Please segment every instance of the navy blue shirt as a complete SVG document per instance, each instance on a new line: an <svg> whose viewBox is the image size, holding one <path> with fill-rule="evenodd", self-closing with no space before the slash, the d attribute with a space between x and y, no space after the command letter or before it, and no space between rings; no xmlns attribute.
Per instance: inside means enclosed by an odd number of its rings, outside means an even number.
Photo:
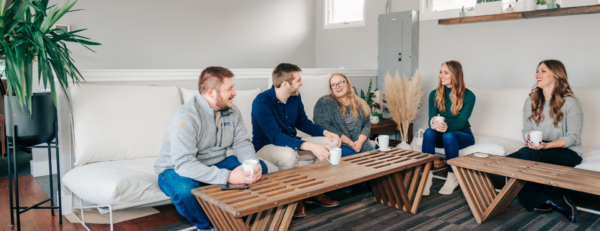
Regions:
<svg viewBox="0 0 600 231"><path fill-rule="evenodd" d="M273 85L269 90L261 93L257 96L253 102L251 115L253 130L253 138L252 142L256 151L269 144L280 146L290 147L295 150L300 150L301 145L305 142L298 137L296 137L297 133L296 128L305 133L312 136L323 136L324 129L310 121L305 113L303 104L301 100L301 96L291 96L286 103L281 102L276 96L275 89Z"/></svg>

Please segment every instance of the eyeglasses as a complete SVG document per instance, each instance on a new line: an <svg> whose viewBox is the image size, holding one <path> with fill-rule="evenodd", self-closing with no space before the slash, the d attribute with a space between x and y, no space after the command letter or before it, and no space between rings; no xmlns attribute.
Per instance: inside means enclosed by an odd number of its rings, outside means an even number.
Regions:
<svg viewBox="0 0 600 231"><path fill-rule="evenodd" d="M345 83L345 80L344 80L340 81L341 82L331 84L331 88L344 87Z"/></svg>

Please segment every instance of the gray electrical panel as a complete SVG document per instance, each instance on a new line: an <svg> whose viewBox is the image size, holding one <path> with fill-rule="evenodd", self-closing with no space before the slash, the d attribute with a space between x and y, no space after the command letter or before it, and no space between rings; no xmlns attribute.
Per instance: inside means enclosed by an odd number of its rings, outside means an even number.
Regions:
<svg viewBox="0 0 600 231"><path fill-rule="evenodd" d="M418 11L406 11L379 15L378 46L378 89L383 90L384 75L388 72L393 76L397 70L401 75L404 74L411 77L418 68L419 29Z"/></svg>

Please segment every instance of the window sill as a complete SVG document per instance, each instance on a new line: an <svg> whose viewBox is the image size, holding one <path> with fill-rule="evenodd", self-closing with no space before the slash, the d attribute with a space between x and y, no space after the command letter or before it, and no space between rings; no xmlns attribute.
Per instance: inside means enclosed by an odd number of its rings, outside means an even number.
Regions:
<svg viewBox="0 0 600 231"><path fill-rule="evenodd" d="M342 23L328 24L324 25L324 30L335 29L347 28L356 27L360 27L365 26L365 22L364 20L362 21L353 22L349 22L346 24Z"/></svg>

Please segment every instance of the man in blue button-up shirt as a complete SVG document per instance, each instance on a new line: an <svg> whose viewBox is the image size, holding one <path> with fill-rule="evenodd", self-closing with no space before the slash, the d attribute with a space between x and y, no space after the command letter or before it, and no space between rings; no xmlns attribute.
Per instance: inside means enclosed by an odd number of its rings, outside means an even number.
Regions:
<svg viewBox="0 0 600 231"><path fill-rule="evenodd" d="M340 147L341 141L338 135L325 130L308 119L305 113L299 90L302 84L299 66L292 64L282 63L275 68L272 75L273 85L270 89L258 95L253 102L252 108L253 144L258 156L278 166L280 170L284 170L297 167L299 160L325 160L329 155L329 148ZM327 207L335 206L339 203L322 195L305 200L309 202L314 202ZM303 204L299 202L294 216L304 216L304 209ZM313 137L302 139L298 137L296 128Z"/></svg>

